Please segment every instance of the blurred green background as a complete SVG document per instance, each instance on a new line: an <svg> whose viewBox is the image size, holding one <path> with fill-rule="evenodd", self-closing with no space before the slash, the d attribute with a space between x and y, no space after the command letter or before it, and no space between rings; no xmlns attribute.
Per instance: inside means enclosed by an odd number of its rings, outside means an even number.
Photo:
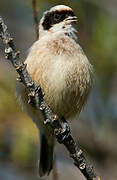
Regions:
<svg viewBox="0 0 117 180"><path fill-rule="evenodd" d="M61 0L56 1L50 0L38 0L39 19L40 19L44 11L57 4L64 4L70 6L78 17L78 36L79 42L83 48L88 58L93 65L94 66L95 80L93 89L87 105L79 118L79 122L74 121L71 125L72 133L76 140L80 145L87 157L93 164L98 174L102 176L104 180L117 180L117 145L116 141L117 133L117 60L116 56L117 52L117 1L115 0L68 0L69 1ZM10 63L4 59L4 48L2 43L0 40L0 180L34 180L38 179L37 174L37 163L39 148L38 132L36 126L26 114L22 112L20 107L17 102L15 95L15 80L16 74ZM9 31L14 38L17 49L21 51L22 59L25 59L29 48L35 40L35 36L33 24L33 20L31 0L0 0L0 14L9 28ZM63 146L57 144L55 149L56 153L56 161L59 180L67 179L78 180L86 180L74 166L68 156L68 154ZM52 172L50 177L44 179L52 179L53 177Z"/></svg>

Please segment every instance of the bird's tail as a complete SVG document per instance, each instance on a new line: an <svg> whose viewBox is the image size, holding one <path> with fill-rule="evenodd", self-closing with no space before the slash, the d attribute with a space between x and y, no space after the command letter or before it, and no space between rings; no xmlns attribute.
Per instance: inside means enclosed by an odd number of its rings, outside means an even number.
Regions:
<svg viewBox="0 0 117 180"><path fill-rule="evenodd" d="M50 137L44 134L42 134L40 138L41 138L40 141L40 154L39 169L39 176L41 177L45 175L49 175L50 172L53 166L53 156L54 142L54 138L52 137Z"/></svg>

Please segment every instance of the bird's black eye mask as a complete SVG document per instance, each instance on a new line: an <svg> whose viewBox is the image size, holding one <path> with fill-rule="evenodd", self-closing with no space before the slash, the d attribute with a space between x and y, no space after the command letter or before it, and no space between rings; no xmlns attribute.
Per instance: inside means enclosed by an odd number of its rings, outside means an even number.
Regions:
<svg viewBox="0 0 117 180"><path fill-rule="evenodd" d="M42 23L44 30L49 30L52 26L53 25L59 23L65 19L69 16L75 16L73 12L73 11L64 10L62 11L58 11L48 12L50 11L46 12L43 23Z"/></svg>

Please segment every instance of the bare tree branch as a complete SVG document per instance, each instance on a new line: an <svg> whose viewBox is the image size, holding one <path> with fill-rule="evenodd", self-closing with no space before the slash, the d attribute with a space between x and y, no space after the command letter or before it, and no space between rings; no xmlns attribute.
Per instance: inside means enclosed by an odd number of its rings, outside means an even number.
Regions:
<svg viewBox="0 0 117 180"><path fill-rule="evenodd" d="M38 13L37 4L36 0L32 0L33 14L34 24L36 37L38 40L39 36L39 31L38 18Z"/></svg>
<svg viewBox="0 0 117 180"><path fill-rule="evenodd" d="M2 40L5 46L5 50L6 58L11 61L12 64L16 70L18 72L20 81L25 85L28 91L29 101L28 103L32 104L34 106L38 109L40 110L44 117L44 124L50 126L50 128L52 128L58 142L65 145L70 154L70 156L74 161L74 163L86 178L88 180L101 180L101 178L97 176L93 169L94 168L90 165L89 164L84 156L82 151L77 146L75 142L70 133L70 129L66 121L64 119L64 123L63 125L61 124L60 123L58 116L54 114L50 108L43 99L43 94L40 86L35 85L34 81L31 78L26 69L26 65L23 63L22 62L19 57L20 52L16 50L13 40L8 32L7 27L4 23L1 17L0 18L0 37Z"/></svg>

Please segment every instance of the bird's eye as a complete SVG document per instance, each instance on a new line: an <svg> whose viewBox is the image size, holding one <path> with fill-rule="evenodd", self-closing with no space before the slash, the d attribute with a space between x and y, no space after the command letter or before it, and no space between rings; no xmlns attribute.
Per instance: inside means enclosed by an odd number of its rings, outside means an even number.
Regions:
<svg viewBox="0 0 117 180"><path fill-rule="evenodd" d="M55 15L54 13L54 19L56 22L60 20L61 17L60 14L56 13Z"/></svg>

